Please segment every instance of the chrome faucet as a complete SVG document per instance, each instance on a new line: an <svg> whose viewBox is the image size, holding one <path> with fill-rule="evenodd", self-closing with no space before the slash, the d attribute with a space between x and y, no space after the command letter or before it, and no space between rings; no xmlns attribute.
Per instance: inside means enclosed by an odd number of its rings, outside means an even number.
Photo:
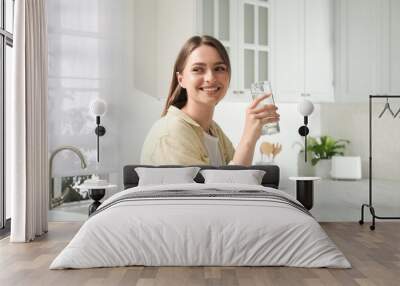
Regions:
<svg viewBox="0 0 400 286"><path fill-rule="evenodd" d="M80 159L81 163L81 168L86 170L87 164L83 155L81 151L77 148L73 146L69 146L65 145L67 146L61 146L53 151L51 154L49 161L49 195L50 193L49 201L49 209L53 208L52 207L51 200L54 195L54 190L52 182L52 170L53 160L56 154L64 150L69 150L75 153Z"/></svg>

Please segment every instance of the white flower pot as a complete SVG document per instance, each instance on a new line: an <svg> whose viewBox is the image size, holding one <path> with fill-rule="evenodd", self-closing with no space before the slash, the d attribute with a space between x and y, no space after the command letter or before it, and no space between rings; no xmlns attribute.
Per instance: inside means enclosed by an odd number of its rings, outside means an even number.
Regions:
<svg viewBox="0 0 400 286"><path fill-rule="evenodd" d="M323 160L319 160L315 166L315 174L317 177L326 178L330 178L331 168L331 159L321 159Z"/></svg>

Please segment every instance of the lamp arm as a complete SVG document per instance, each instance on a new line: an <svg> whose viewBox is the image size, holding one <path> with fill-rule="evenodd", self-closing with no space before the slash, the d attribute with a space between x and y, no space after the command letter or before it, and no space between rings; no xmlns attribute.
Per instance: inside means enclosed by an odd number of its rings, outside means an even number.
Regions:
<svg viewBox="0 0 400 286"><path fill-rule="evenodd" d="M95 132L97 136L97 163L99 163L99 136L100 138L99 133L98 131L96 132ZM96 119L97 129L99 129L100 123L100 116L96 116Z"/></svg>
<svg viewBox="0 0 400 286"><path fill-rule="evenodd" d="M308 131L305 135L305 162L307 162L307 137ZM304 125L307 126L308 124L308 116L304 116Z"/></svg>
<svg viewBox="0 0 400 286"><path fill-rule="evenodd" d="M305 162L307 162L307 135L305 135Z"/></svg>

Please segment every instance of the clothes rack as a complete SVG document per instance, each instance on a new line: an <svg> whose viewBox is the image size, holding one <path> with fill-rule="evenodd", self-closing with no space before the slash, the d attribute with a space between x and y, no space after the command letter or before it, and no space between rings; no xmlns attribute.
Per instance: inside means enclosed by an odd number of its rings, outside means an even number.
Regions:
<svg viewBox="0 0 400 286"><path fill-rule="evenodd" d="M372 130L373 132L372 125L372 103L373 99L387 99L387 105L390 98L400 98L400 95L369 95L369 204L364 203L361 207L361 219L358 221L361 226L364 222L364 209L365 207L369 208L370 212L372 216L372 225L370 225L370 230L375 230L375 219L392 219L390 220L400 219L400 217L394 217L378 216L375 211L372 200Z"/></svg>

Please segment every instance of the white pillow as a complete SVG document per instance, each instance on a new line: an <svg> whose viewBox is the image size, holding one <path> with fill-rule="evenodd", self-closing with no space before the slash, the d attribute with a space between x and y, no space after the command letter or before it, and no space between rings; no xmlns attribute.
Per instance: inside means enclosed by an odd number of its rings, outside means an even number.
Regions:
<svg viewBox="0 0 400 286"><path fill-rule="evenodd" d="M191 183L195 183L194 179L201 168L195 167L161 168L156 168L136 167L135 170L139 177L138 186L155 185L176 184Z"/></svg>
<svg viewBox="0 0 400 286"><path fill-rule="evenodd" d="M263 177L266 172L262 170L255 170L251 169L247 170L223 170L208 169L200 171L205 180L205 183L231 183L240 184L257 185L261 185Z"/></svg>

